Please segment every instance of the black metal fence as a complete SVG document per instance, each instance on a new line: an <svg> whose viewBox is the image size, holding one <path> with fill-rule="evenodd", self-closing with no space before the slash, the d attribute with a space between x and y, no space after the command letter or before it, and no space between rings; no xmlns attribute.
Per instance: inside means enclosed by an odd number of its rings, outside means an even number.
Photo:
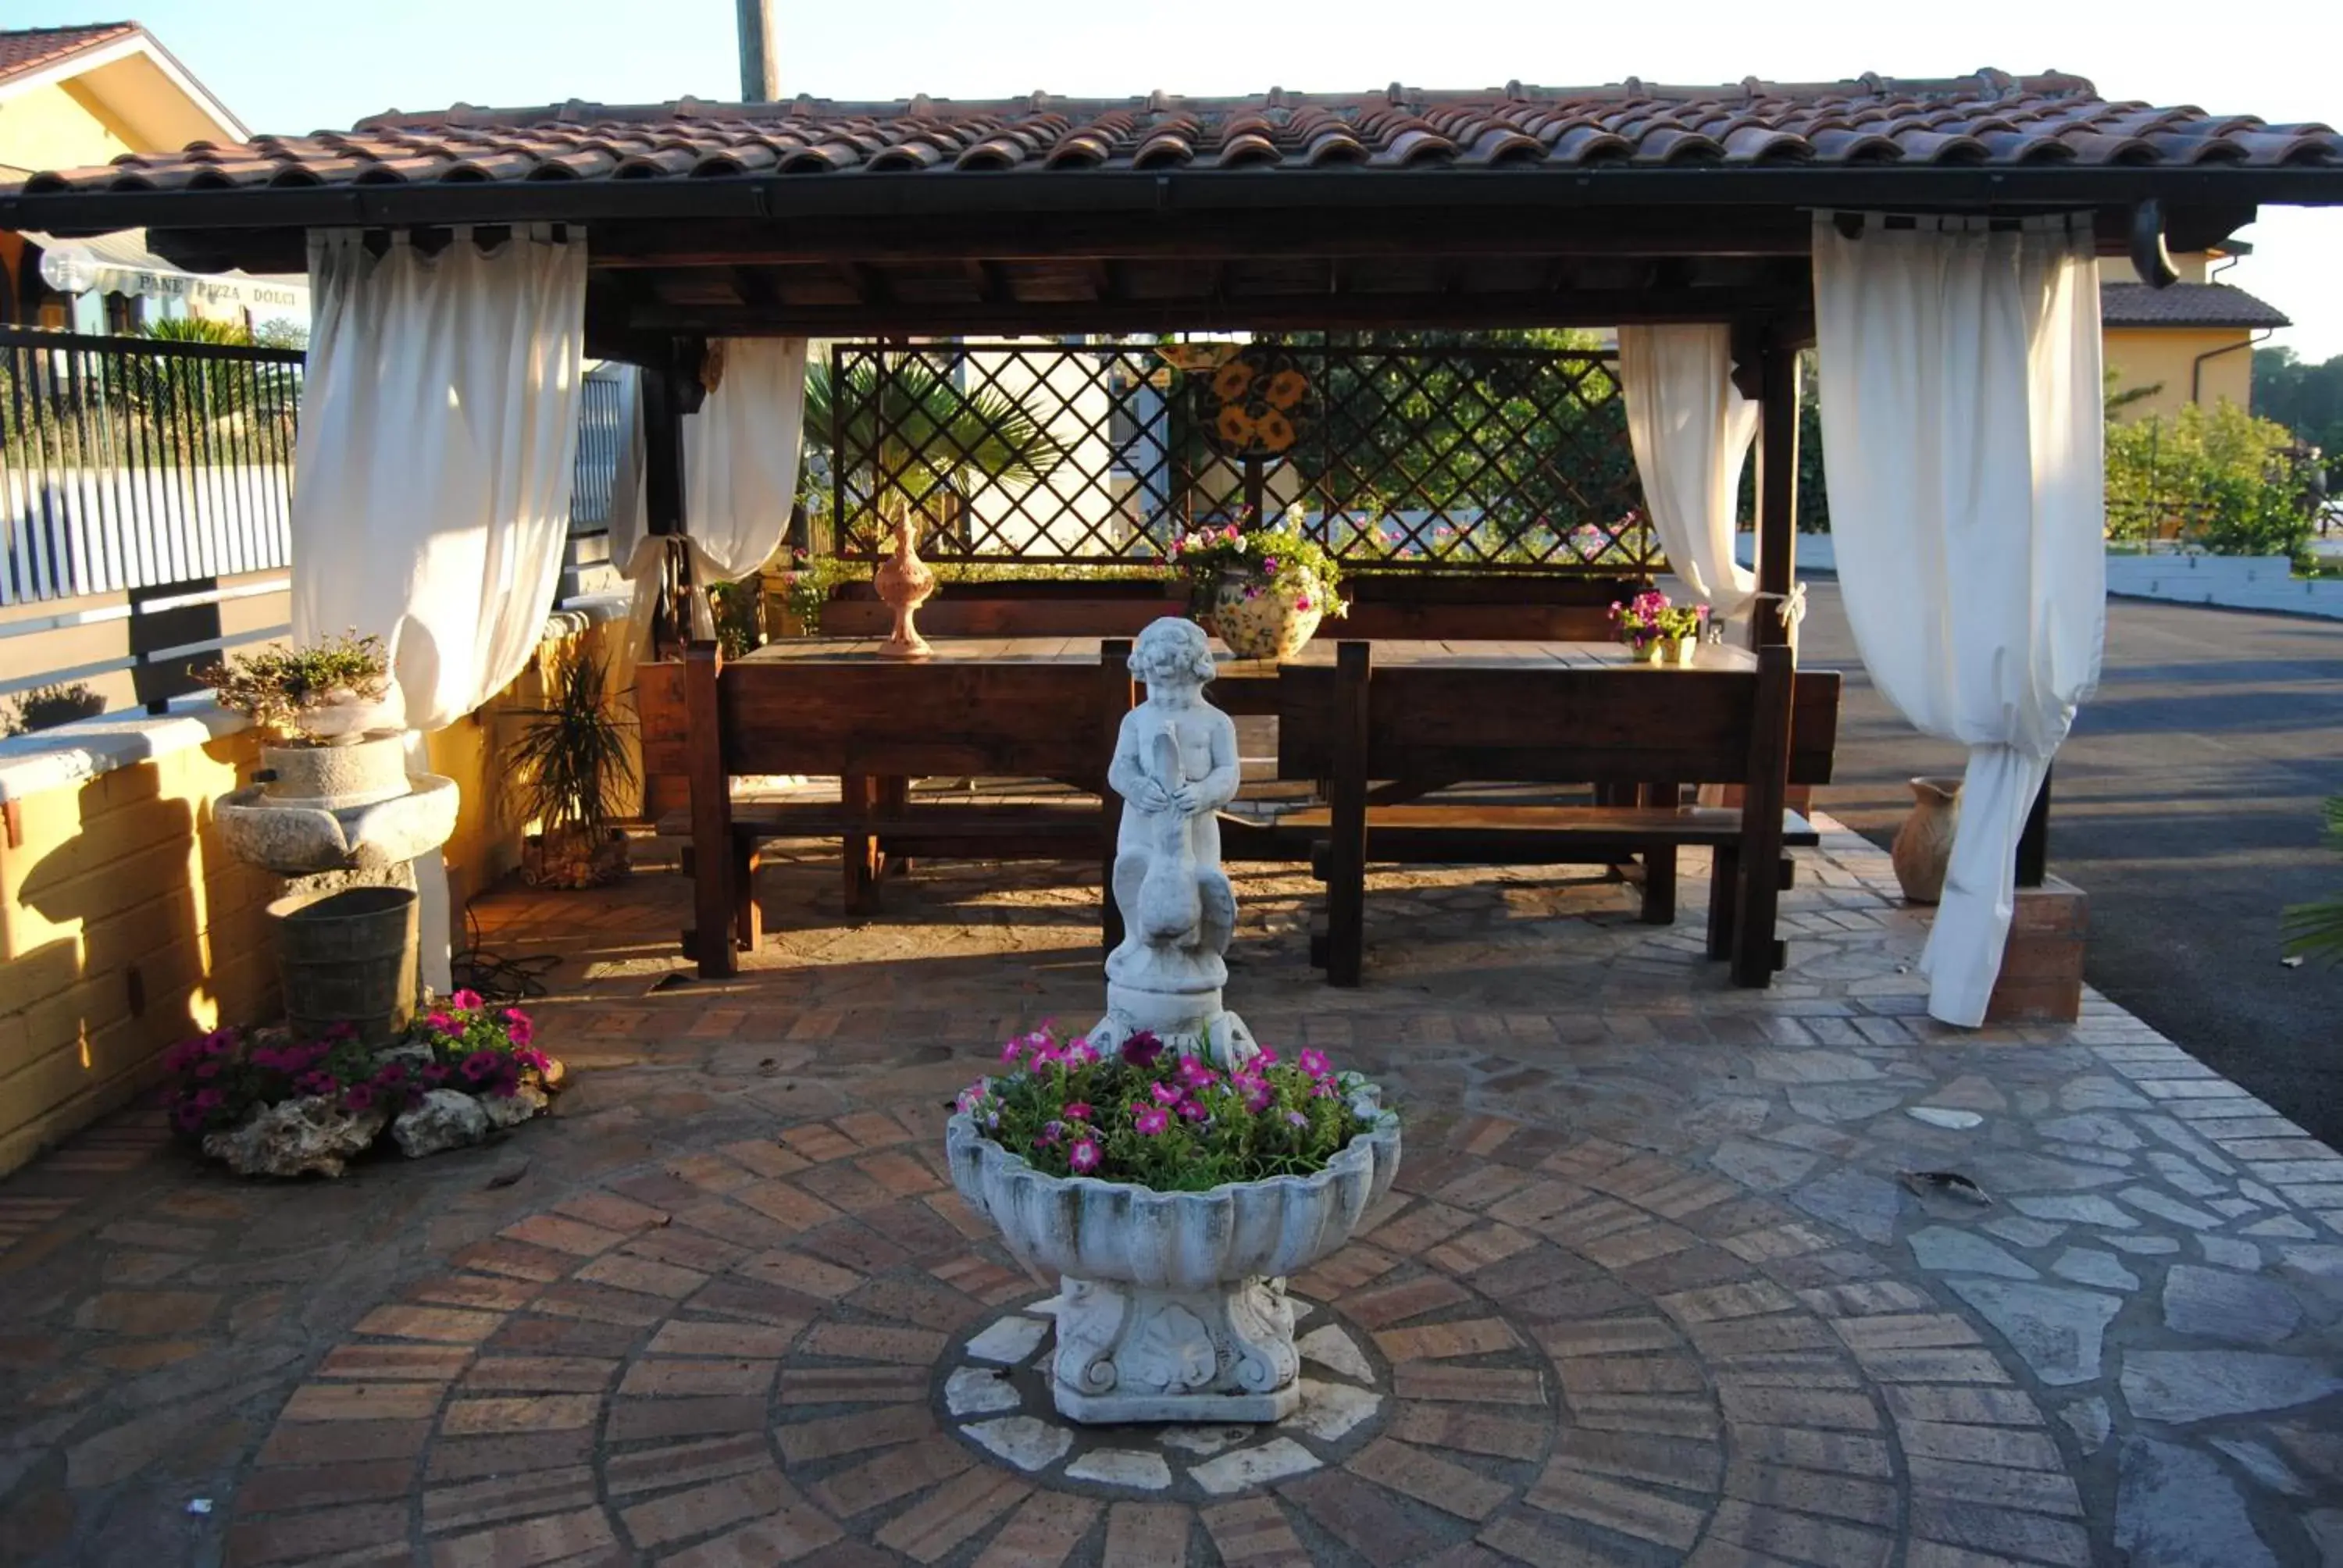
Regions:
<svg viewBox="0 0 2343 1568"><path fill-rule="evenodd" d="M1608 572L1654 569L1662 553L1643 516L1614 356L1601 352L1483 345L1386 347L1265 341L1193 344L1003 343L899 347L840 343L816 377L808 442L827 471L840 553L876 556L906 518L920 521L923 551L937 558L1047 564L1151 562L1192 530L1284 513L1347 565L1413 569Z"/></svg>
<svg viewBox="0 0 2343 1568"><path fill-rule="evenodd" d="M147 588L283 567L288 559L290 473L304 357L298 351L191 342L81 336L0 327L0 606Z"/></svg>

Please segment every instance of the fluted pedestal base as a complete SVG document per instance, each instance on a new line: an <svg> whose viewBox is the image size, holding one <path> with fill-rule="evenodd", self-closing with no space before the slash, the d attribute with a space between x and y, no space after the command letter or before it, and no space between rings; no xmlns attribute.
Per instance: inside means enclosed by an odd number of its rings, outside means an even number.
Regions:
<svg viewBox="0 0 2343 1568"><path fill-rule="evenodd" d="M1221 1423L1276 1422L1289 1416L1300 1405L1299 1355L1293 1342L1293 1314L1282 1280L1249 1279L1204 1291L1175 1291L1067 1278L1055 1306L1057 1326L1051 1389L1059 1413L1081 1423L1173 1422Z"/></svg>

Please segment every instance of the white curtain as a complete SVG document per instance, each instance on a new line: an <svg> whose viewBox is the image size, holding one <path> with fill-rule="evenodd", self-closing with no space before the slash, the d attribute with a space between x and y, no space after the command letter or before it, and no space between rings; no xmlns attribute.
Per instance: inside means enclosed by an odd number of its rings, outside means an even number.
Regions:
<svg viewBox="0 0 2343 1568"><path fill-rule="evenodd" d="M805 339L720 339L720 374L698 413L683 418L685 526L698 583L733 580L757 569L779 548L796 494L806 382L807 344ZM639 376L629 375L621 411L622 449L613 490L610 553L635 585L632 646L639 653L649 633L649 608L659 579L663 541L645 533Z"/></svg>
<svg viewBox="0 0 2343 1568"><path fill-rule="evenodd" d="M2020 227L1989 228L1983 220L1927 218L1896 228L1873 215L1852 239L1825 213L1813 238L1823 426L1836 565L1858 648L1877 687L1918 729L1969 747L1957 842L1924 960L1935 1018L1966 1027L1982 1021L2013 912L2015 848L2051 759L2099 674L2105 609L2100 322L2089 217L2029 219Z"/></svg>
<svg viewBox="0 0 2343 1568"><path fill-rule="evenodd" d="M536 226L486 252L464 228L437 256L419 253L401 232L376 256L357 230L312 231L308 268L315 312L298 428L291 513L293 638L303 643L355 629L384 638L396 679L385 717L413 732L443 729L471 712L519 673L539 643L565 548L581 395L586 241L575 229L564 241ZM445 870L437 852L416 862L423 906L426 979L445 989L447 963Z"/></svg>
<svg viewBox="0 0 2343 1568"><path fill-rule="evenodd" d="M1631 441L1652 524L1675 575L1720 618L1735 618L1746 608L1755 590L1755 576L1735 562L1735 514L1741 475L1759 419L1759 407L1734 386L1729 327L1720 324L1623 327L1618 333L1620 375Z"/></svg>

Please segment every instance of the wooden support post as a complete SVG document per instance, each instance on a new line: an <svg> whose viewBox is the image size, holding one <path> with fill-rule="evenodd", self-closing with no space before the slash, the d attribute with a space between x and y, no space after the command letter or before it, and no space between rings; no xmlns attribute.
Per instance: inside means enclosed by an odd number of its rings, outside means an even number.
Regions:
<svg viewBox="0 0 2343 1568"><path fill-rule="evenodd" d="M1328 910L1327 975L1330 984L1354 988L1361 983L1363 956L1363 883L1367 845L1367 778L1371 681L1370 644L1346 640L1338 646L1332 724L1333 774L1330 796L1330 847L1327 887Z"/></svg>
<svg viewBox="0 0 2343 1568"><path fill-rule="evenodd" d="M719 650L713 642L693 642L685 649L685 687L688 759L694 857L694 955L701 978L726 978L738 972L733 931L736 910L730 889L733 863L729 795L720 726Z"/></svg>
<svg viewBox="0 0 2343 1568"><path fill-rule="evenodd" d="M1112 756L1122 720L1133 706L1135 693L1129 665L1133 645L1130 638L1106 638L1101 644L1101 689L1099 756L1103 759ZM1105 779L1102 767L1101 779L1102 896L1101 931L1102 951L1111 955L1125 938L1126 930L1114 891L1114 871L1117 856L1121 811L1119 798Z"/></svg>
<svg viewBox="0 0 2343 1568"><path fill-rule="evenodd" d="M1779 329L1767 332L1760 356L1761 394L1756 601L1752 631L1757 663L1738 865L1736 908L1732 935L1731 978L1738 987L1766 987L1783 960L1776 928L1795 658L1784 610L1794 582L1799 403L1798 347Z"/></svg>
<svg viewBox="0 0 2343 1568"><path fill-rule="evenodd" d="M879 839L863 826L873 815L878 800L879 780L865 773L850 773L841 776L841 804L848 826L843 837L844 885L843 895L845 911L850 915L867 915L879 911L879 882L883 869Z"/></svg>
<svg viewBox="0 0 2343 1568"><path fill-rule="evenodd" d="M1678 849L1672 845L1656 845L1644 851L1644 881L1640 917L1644 923L1664 926L1674 923L1677 894ZM1639 787L1642 806L1675 809L1681 804L1682 786L1674 781L1657 781Z"/></svg>
<svg viewBox="0 0 2343 1568"><path fill-rule="evenodd" d="M2018 843L2016 858L2016 885L2021 888L2038 888L2043 886L2046 876L2047 838L2051 792L2051 772L2046 769L2042 783L2031 807Z"/></svg>
<svg viewBox="0 0 2343 1568"><path fill-rule="evenodd" d="M644 434L645 528L649 535L666 538L686 534L681 418L684 413L670 367L649 364L641 367L640 390ZM689 557L680 569L687 575L683 586L669 581L676 568L671 561L661 573L660 588L652 609L651 634L654 657L670 657L678 645L690 640L690 623L683 595L688 592Z"/></svg>

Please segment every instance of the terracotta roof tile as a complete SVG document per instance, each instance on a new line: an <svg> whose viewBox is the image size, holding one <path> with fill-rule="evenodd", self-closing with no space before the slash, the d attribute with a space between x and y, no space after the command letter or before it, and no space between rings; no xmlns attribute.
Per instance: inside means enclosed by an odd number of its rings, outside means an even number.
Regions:
<svg viewBox="0 0 2343 1568"><path fill-rule="evenodd" d="M57 27L0 31L0 81L38 70L92 47L139 32L141 27L131 21Z"/></svg>
<svg viewBox="0 0 2343 1568"><path fill-rule="evenodd" d="M771 106L679 101L627 107L582 103L376 116L349 131L256 138L246 146L124 156L110 166L38 174L22 187L27 194L236 186L707 179L766 174L928 176L1032 170L1310 168L1332 165L1668 168L1741 165L1980 166L2036 165L2343 166L2343 138L2323 125L2268 126L2257 118L2105 101L2083 77L1981 72L1961 78L1902 82L1872 75L1831 85L1668 87L1631 80L1607 87L1426 92L1397 87L1363 95L1313 96L1280 90L1246 98L1079 100L1046 96L975 104L919 96L903 103L846 104L804 97Z"/></svg>

